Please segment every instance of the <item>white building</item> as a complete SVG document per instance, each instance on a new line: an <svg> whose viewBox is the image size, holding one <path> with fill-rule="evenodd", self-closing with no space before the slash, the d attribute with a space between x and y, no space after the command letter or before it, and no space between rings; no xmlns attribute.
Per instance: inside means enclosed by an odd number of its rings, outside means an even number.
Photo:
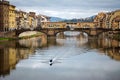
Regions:
<svg viewBox="0 0 120 80"><path fill-rule="evenodd" d="M42 24L44 24L44 22L50 22L50 17L43 15L38 15L37 18L37 26L40 27L41 27Z"/></svg>

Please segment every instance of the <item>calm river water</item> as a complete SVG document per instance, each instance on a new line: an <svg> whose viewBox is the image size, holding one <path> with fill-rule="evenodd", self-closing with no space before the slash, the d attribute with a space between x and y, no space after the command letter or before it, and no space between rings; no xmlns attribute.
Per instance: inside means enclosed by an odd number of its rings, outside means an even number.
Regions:
<svg viewBox="0 0 120 80"><path fill-rule="evenodd" d="M44 36L21 40L18 41L0 42L0 80L120 80L120 41L113 40L103 34L99 36L95 37L89 37L85 34L81 33L79 35L75 36L73 35L76 33L65 32L67 33L62 33L58 34L56 38L52 37L47 39ZM70 35L68 34L72 34L72 36Z"/></svg>

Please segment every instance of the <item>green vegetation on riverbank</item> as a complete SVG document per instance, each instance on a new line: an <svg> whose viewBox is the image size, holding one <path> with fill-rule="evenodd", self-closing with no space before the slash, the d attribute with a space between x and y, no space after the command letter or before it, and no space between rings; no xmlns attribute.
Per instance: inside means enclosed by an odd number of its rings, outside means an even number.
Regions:
<svg viewBox="0 0 120 80"><path fill-rule="evenodd" d="M0 40L10 40L7 38L0 38Z"/></svg>
<svg viewBox="0 0 120 80"><path fill-rule="evenodd" d="M0 37L0 41L4 41L15 40L15 38L8 38Z"/></svg>

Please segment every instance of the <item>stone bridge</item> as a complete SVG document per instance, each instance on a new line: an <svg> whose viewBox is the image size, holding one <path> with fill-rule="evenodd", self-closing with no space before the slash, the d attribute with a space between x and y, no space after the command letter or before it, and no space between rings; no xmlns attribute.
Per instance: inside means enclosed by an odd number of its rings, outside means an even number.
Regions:
<svg viewBox="0 0 120 80"><path fill-rule="evenodd" d="M109 28L97 27L96 28L97 24L96 22L83 22L73 23L69 22L71 23L59 22L43 22L41 26L43 27L39 27L32 29L18 29L13 31L9 31L11 32L7 33L6 37L7 36L11 35L10 36L14 35L16 37L20 36L18 35L20 34L27 31L36 31L44 33L49 37L50 36L56 36L57 34L58 33L68 31L76 31L83 32L88 34L88 36L97 36L101 33L104 32L108 32L113 33L120 32L120 29L116 28L118 29Z"/></svg>
<svg viewBox="0 0 120 80"><path fill-rule="evenodd" d="M52 36L56 36L57 34L58 33L68 31L76 31L83 32L88 34L88 36L98 36L100 33L108 31L111 32L109 31L114 32L119 32L120 30L117 30L117 29L113 31L112 29L108 29L98 28L71 28L73 29L69 28L37 28L33 30L27 29L25 29L15 30L15 34L18 38L19 34L20 34L27 31L36 31L41 32L45 34L49 37Z"/></svg>

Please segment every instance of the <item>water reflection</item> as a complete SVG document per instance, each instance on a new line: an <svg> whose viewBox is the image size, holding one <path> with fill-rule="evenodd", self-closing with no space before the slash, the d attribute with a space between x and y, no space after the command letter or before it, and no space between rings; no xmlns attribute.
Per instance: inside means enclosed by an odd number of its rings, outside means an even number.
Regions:
<svg viewBox="0 0 120 80"><path fill-rule="evenodd" d="M91 80L95 79L100 80L106 80L106 78L110 80L114 79L115 80L120 80L117 78L120 78L117 74L117 70L120 71L119 67L117 66L120 66L119 62L117 63L116 61L120 61L120 41L117 41L104 36L104 35L101 36L96 38L96 37L89 38L86 34L82 33L74 37L75 36L69 37L64 35L64 33L61 33L57 35L57 37L46 38L45 36L37 37L23 40L0 43L0 80L26 80L33 80L33 76L29 76L33 74L36 78L36 80L42 79L46 80L50 79L51 80L55 79L54 76L55 74L57 79L60 80L67 80L65 79L74 80L78 80L81 78L84 80ZM101 73L105 73L109 75L110 76L101 75L103 74ZM113 74L113 72L116 72L116 75ZM44 74L47 74L45 75L49 78L46 78ZM110 75L113 75L111 79ZM55 68L56 72L53 70ZM61 79L61 76L65 76L63 77ZM24 76L28 76L27 78ZM89 76L93 76L92 78ZM7 77L5 76L10 75ZM109 62L107 63L104 62ZM97 65L102 65L100 66ZM112 68L114 67L115 69ZM23 72L20 71L22 70ZM72 76L69 75L74 75Z"/></svg>
<svg viewBox="0 0 120 80"><path fill-rule="evenodd" d="M92 48L98 49L101 53L102 54L104 54L108 56L112 59L116 60L120 60L120 41L119 41L112 39L111 39L107 37L106 38L104 37L101 38L101 37L97 38L93 38L88 40L88 45Z"/></svg>
<svg viewBox="0 0 120 80"><path fill-rule="evenodd" d="M5 43L1 42L0 49L0 75L4 76L10 74L10 72L11 70L16 68L16 64L21 60L24 59L28 59L30 55L34 55L34 52L36 48L44 46L47 44L46 37L44 36L42 36L40 37L28 39L23 39L18 41L14 41L4 42Z"/></svg>
<svg viewBox="0 0 120 80"><path fill-rule="evenodd" d="M47 39L45 35L41 35L41 36L28 39L25 39L19 40L19 44L25 47L34 48L42 47L46 46L47 42Z"/></svg>

